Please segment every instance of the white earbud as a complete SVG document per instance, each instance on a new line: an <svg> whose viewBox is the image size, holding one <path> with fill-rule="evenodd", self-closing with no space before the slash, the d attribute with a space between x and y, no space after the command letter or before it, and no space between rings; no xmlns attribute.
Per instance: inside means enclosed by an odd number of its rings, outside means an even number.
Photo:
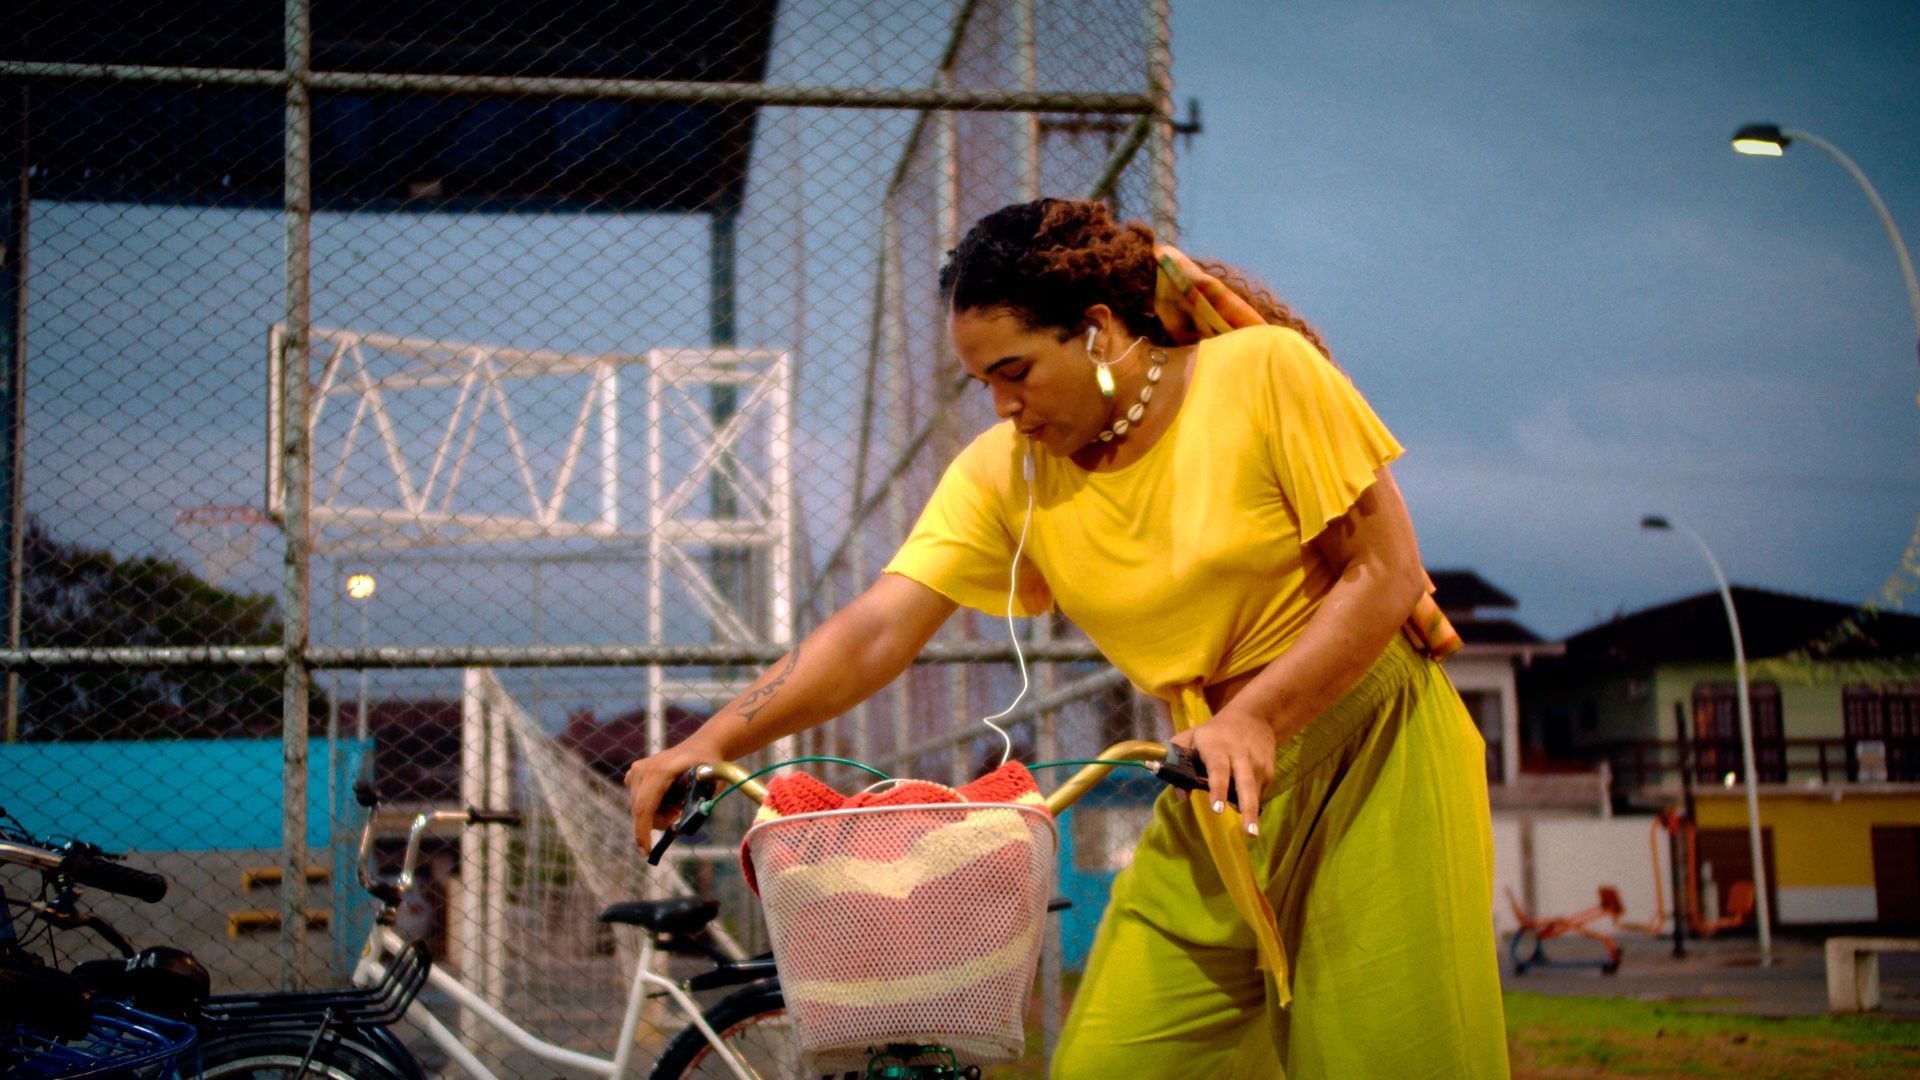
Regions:
<svg viewBox="0 0 1920 1080"><path fill-rule="evenodd" d="M1086 350L1091 354L1097 332L1097 327L1090 327L1088 332L1086 344Z"/></svg>

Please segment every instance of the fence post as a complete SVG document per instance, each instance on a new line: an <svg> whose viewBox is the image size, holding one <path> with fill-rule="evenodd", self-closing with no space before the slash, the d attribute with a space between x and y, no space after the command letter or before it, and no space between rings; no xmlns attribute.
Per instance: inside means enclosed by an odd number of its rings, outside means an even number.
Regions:
<svg viewBox="0 0 1920 1080"><path fill-rule="evenodd" d="M5 365L0 381L0 479L0 531L0 558L6 561L0 580L7 592L6 644L12 649L20 649L23 560L24 445L28 251L30 211L30 90L23 84L10 89L0 102L18 128L18 134L0 154L0 182L8 189L0 204L6 214L0 233L5 256L0 257L0 365ZM10 743L19 739L19 673L11 669L6 673L4 741Z"/></svg>
<svg viewBox="0 0 1920 1080"><path fill-rule="evenodd" d="M1149 139L1149 186L1152 202L1151 221L1160 243L1176 243L1178 239L1172 92L1172 56L1169 5L1168 0L1145 0L1147 30L1147 93L1152 100L1154 112Z"/></svg>
<svg viewBox="0 0 1920 1080"><path fill-rule="evenodd" d="M311 235L311 105L308 82L311 49L309 0L287 0L285 35L287 75L285 117L285 325L280 400L284 491L282 616L283 672L283 787L281 919L282 987L298 990L305 982L305 940L309 670L307 663L311 545L309 508L311 477L308 414Z"/></svg>

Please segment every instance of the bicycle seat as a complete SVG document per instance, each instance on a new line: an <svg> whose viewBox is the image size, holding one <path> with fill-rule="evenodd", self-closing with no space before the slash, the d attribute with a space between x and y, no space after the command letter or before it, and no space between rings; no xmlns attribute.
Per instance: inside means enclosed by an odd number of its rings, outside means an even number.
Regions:
<svg viewBox="0 0 1920 1080"><path fill-rule="evenodd" d="M654 934L691 934L703 928L717 916L720 903L714 898L682 897L652 901L632 901L615 904L602 911L598 917L601 922L640 926Z"/></svg>

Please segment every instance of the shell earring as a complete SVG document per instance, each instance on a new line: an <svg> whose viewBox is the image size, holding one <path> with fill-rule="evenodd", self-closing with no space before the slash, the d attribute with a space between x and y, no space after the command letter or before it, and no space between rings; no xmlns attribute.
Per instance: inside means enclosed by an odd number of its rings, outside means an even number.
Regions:
<svg viewBox="0 0 1920 1080"><path fill-rule="evenodd" d="M1097 384L1103 398L1112 398L1115 393L1115 384L1109 368L1110 364L1094 357L1093 349L1097 328L1090 326L1086 341L1085 349L1088 357L1095 367Z"/></svg>

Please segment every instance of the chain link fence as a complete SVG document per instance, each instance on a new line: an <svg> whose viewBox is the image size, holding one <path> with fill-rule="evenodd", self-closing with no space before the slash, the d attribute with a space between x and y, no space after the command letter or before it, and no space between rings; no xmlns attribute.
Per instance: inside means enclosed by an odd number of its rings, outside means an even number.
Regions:
<svg viewBox="0 0 1920 1080"><path fill-rule="evenodd" d="M375 821L375 860L392 868L412 811L465 804L524 808L525 828L432 835L400 928L429 939L440 962L543 1039L610 1056L637 944L596 923L601 906L631 897L717 891L734 944L760 947L734 854L743 819L723 820L669 869L647 872L633 850L618 778L628 760L680 738L878 573L955 452L994 418L945 347L934 271L968 223L1001 204L1043 195L1096 196L1170 234L1175 220L1166 0L975 0L381 4L69 5L23 0L0 42L0 176L5 182L0 408L0 576L9 590L0 804L30 831L128 849L175 881L162 906L89 900L139 944L173 942L209 964L218 991L342 982L366 934L370 905L354 881L354 777L371 776L393 809ZM898 773L962 780L996 759L999 742L977 723L1018 689L1003 622L961 613L905 677L843 718L771 751L850 755ZM1063 758L1151 727L1151 712L1067 625L1043 618L1021 628L1040 667L1014 737L1025 760ZM549 1068L474 1029L467 1040L511 1074ZM671 1018L649 1011L639 1050L657 1053ZM1041 997L1056 1010L1062 952L1055 943ZM64 957L100 955L99 946L66 934ZM1092 806L1078 835L1108 836ZM1080 852L1095 872L1125 855Z"/></svg>

